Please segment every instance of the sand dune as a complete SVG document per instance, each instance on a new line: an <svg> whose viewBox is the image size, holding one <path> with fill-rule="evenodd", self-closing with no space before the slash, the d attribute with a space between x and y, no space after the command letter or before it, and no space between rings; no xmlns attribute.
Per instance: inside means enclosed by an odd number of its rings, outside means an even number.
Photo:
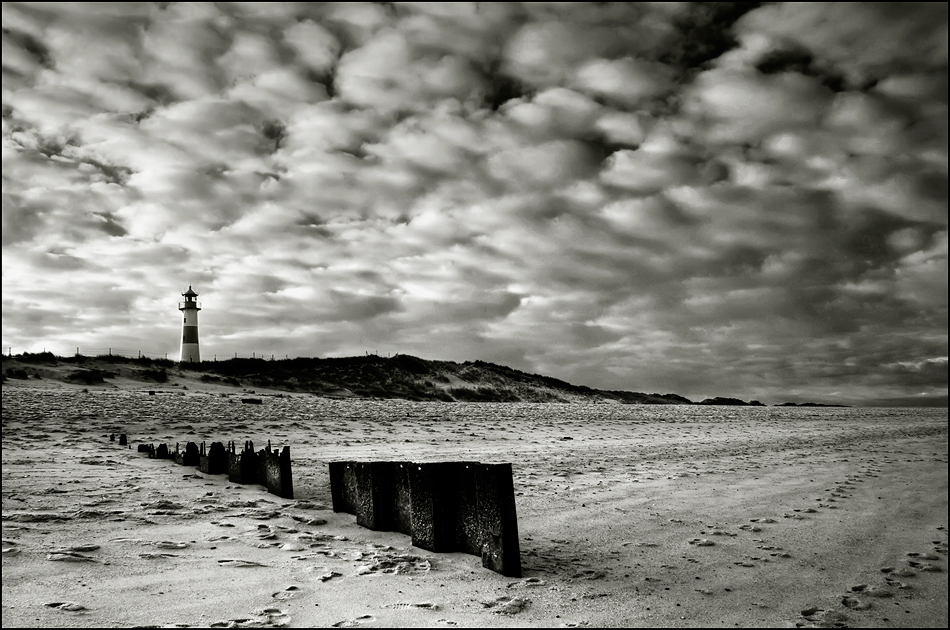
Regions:
<svg viewBox="0 0 950 630"><path fill-rule="evenodd" d="M941 410L660 407L625 405L514 404L339 400L258 392L262 405L242 405L233 389L166 391L150 396L133 388L96 389L24 382L3 385L3 625L36 627L145 625L225 627L388 626L947 627L947 411ZM327 461L372 458L426 461L458 459L513 463L524 578L516 581L485 570L474 555L433 553L411 547L408 535L359 529L352 515L331 512ZM280 499L258 486L243 486L135 452L137 443L230 440L292 445L296 500ZM130 449L109 441L109 433L128 433Z"/></svg>

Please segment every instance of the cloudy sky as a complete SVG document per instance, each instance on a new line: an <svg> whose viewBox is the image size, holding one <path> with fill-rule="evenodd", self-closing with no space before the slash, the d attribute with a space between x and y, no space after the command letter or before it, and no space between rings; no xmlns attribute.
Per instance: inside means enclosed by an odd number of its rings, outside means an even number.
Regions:
<svg viewBox="0 0 950 630"><path fill-rule="evenodd" d="M177 358L181 320L176 304L190 283L199 294L202 355L350 356L375 351L458 361L481 359L594 387L679 394L695 399L718 395L770 401L946 403L948 379L947 196L948 151L947 4L643 3L340 3L3 3L2 340L5 352L115 349Z"/></svg>

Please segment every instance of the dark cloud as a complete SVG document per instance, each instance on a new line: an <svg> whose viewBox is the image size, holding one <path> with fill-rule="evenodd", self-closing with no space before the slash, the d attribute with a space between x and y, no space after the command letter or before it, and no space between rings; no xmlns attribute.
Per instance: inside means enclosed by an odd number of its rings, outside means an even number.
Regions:
<svg viewBox="0 0 950 630"><path fill-rule="evenodd" d="M827 64L843 74L849 88L856 89L895 74L940 68L945 71L947 60L947 8L945 3L916 3L829 3L811 6L800 6L788 3L778 3L766 6L745 16L738 27L740 33L758 32L768 36L779 42L789 42L814 55L816 63Z"/></svg>
<svg viewBox="0 0 950 630"><path fill-rule="evenodd" d="M340 319L348 322L368 320L385 314L402 310L400 302L395 298L388 296L362 295L341 290L333 289L329 291L329 295L337 307L336 316Z"/></svg>
<svg viewBox="0 0 950 630"><path fill-rule="evenodd" d="M755 63L755 69L765 75L790 72L818 78L824 86L837 93L845 89L845 78L833 70L823 68L809 51L801 47L791 45L786 48L769 51Z"/></svg>
<svg viewBox="0 0 950 630"><path fill-rule="evenodd" d="M672 16L673 36L669 38L669 44L657 55L660 61L688 70L701 68L736 46L736 41L733 31L734 24L747 13L758 8L763 3L753 2L692 2L686 4Z"/></svg>
<svg viewBox="0 0 950 630"><path fill-rule="evenodd" d="M41 41L29 33L23 32L13 28L3 28L4 56L6 60L8 53L15 58L12 69L19 74L25 74L32 62L44 68L51 69L55 65L49 48ZM28 59L23 59L14 48L20 48Z"/></svg>
<svg viewBox="0 0 950 630"><path fill-rule="evenodd" d="M32 207L18 194L4 192L2 196L2 242L4 247L23 241L28 241L38 234L44 225L42 208Z"/></svg>

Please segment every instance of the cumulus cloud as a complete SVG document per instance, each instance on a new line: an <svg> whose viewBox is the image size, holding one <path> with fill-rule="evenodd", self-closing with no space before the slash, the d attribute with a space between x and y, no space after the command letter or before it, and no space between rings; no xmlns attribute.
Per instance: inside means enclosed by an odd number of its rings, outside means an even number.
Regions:
<svg viewBox="0 0 950 630"><path fill-rule="evenodd" d="M688 155L683 155L667 147L642 146L634 150L625 149L615 152L608 161L604 170L601 174L601 179L604 183L629 191L633 194L652 194L670 188L691 184L697 175L696 162Z"/></svg>
<svg viewBox="0 0 950 630"><path fill-rule="evenodd" d="M757 142L769 135L790 129L813 126L820 120L832 94L814 79L795 73L764 75L751 71L716 70L706 71L698 76L687 94L686 111L696 119L698 130L712 143L735 144Z"/></svg>
<svg viewBox="0 0 950 630"><path fill-rule="evenodd" d="M284 40L296 53L300 62L317 73L327 73L331 71L339 57L342 47L338 39L325 27L318 23L311 20L303 20L287 28L283 35Z"/></svg>
<svg viewBox="0 0 950 630"><path fill-rule="evenodd" d="M176 355L178 294L191 283L202 295L202 342L212 355L343 355L375 350L457 360L485 359L597 387L784 400L785 391L831 403L946 395L947 171L946 6L942 5L527 3L268 3L69 6L5 3L3 7L3 336L14 351L87 346Z"/></svg>
<svg viewBox="0 0 950 630"><path fill-rule="evenodd" d="M429 106L441 99L452 98L462 101L468 100L483 92L480 76L466 59L456 56L443 56L439 58L418 55L400 31L386 30L363 46L350 51L343 55L338 64L335 83L342 98L362 107L371 107L385 112L402 109L415 110Z"/></svg>
<svg viewBox="0 0 950 630"><path fill-rule="evenodd" d="M640 61L630 58L617 60L596 59L585 63L575 71L573 83L580 88L602 98L628 108L633 108L648 99L654 98L667 92L673 87L672 79L673 71L667 66L661 63Z"/></svg>

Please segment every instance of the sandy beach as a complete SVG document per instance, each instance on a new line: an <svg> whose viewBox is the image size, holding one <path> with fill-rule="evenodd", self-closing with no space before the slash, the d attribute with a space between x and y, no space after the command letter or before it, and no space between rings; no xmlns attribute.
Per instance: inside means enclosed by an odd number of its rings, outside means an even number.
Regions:
<svg viewBox="0 0 950 630"><path fill-rule="evenodd" d="M388 400L341 400L257 390L263 405L241 405L241 389L193 382L154 386L151 397L141 383L117 381L113 386L84 388L51 381L8 381L3 388L3 627L175 626L496 627L508 626L757 627L947 627L947 409L779 408L488 403L424 403ZM524 578L512 580L482 568L478 557L458 553L438 554L411 547L408 535L360 529L352 515L332 512L327 463L336 459L469 460L513 463ZM138 443L232 440L291 447L296 497L291 500L136 452ZM128 433L130 449L109 441L110 433Z"/></svg>

